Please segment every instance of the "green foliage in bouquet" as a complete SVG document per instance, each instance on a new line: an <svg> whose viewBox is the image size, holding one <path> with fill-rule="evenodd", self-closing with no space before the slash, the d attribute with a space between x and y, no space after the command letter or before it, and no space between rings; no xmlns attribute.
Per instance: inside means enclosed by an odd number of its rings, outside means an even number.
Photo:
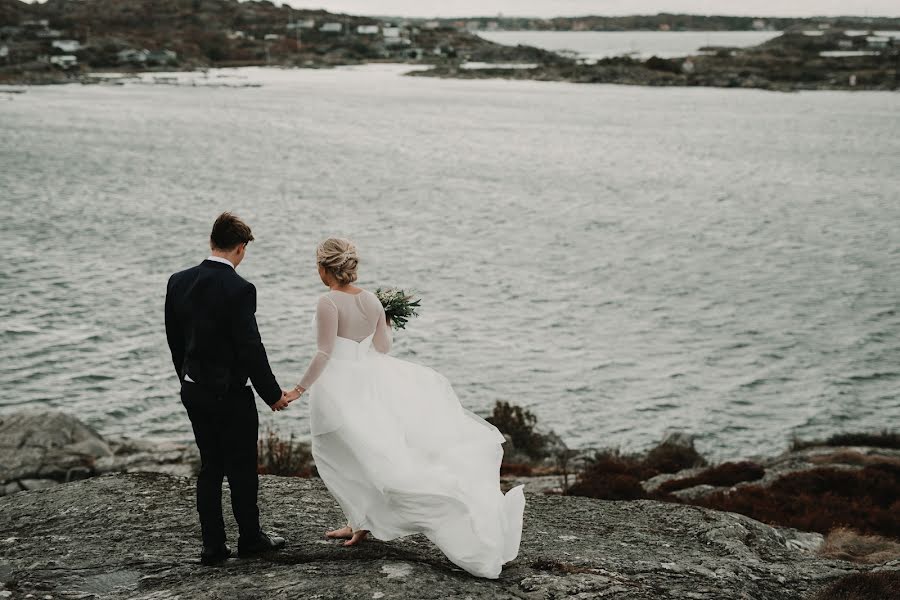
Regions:
<svg viewBox="0 0 900 600"><path fill-rule="evenodd" d="M386 316L390 321L395 330L404 329L409 319L418 315L417 309L420 307L420 299L414 297L412 293L406 291L401 289L393 288L386 289L378 288L375 293L384 308Z"/></svg>

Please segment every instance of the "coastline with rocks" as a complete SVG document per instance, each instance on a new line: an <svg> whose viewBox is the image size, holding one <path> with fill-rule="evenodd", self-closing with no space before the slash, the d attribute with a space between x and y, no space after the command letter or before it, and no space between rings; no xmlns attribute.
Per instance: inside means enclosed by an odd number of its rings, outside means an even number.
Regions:
<svg viewBox="0 0 900 600"><path fill-rule="evenodd" d="M653 86L679 86L759 89L777 91L824 90L897 90L900 86L900 47L895 38L872 35L851 28L895 27L896 20L863 18L768 20L766 25L784 28L782 36L750 48L712 47L678 58L616 56L593 61L526 45L502 46L476 34L482 28L495 27L480 20L447 20L383 19L277 6L267 2L224 0L202 3L180 0L161 6L147 0L72 0L30 5L18 0L1 0L0 5L0 84L13 85L121 83L109 74L192 72L218 68L257 66L292 68L319 68L385 62L429 67L410 71L410 76L467 79L506 79ZM649 19L607 21L598 17L545 23L544 27L574 31L618 30L622 26L678 31L704 27L717 30L754 26L753 19L703 18L680 15L659 15ZM171 83L171 77L161 76L159 83ZM520 24L529 29L536 23Z"/></svg>
<svg viewBox="0 0 900 600"><path fill-rule="evenodd" d="M194 558L199 529L195 519L192 476L197 458L193 446L142 440L106 439L73 417L57 412L25 412L2 415L0 428L0 574L3 597L118 598L232 597L236 585L244 598L316 596L322 598L420 597L523 598L608 597L635 599L677 598L742 599L746 598L873 599L900 584L900 549L896 490L900 484L900 441L895 434L864 434L815 442L799 442L778 457L747 459L738 470L709 465L693 448L692 436L675 432L643 455L625 456L609 450L570 451L553 432L540 432L529 412L500 403L490 418L506 435L503 486L525 483L528 497L522 552L496 583L468 577L449 563L423 538L371 543L350 551L322 539L323 530L341 521L340 510L317 477L306 446L268 432L260 440L260 472L300 474L261 476L261 506L265 521L288 538L288 549L269 560L232 560L221 570L202 569ZM712 506L716 494L737 497L748 490L775 489L785 480L828 472L856 476L875 468L885 513L878 522L836 526L829 532L765 522ZM827 504L845 496L857 502L877 501L860 481L849 492L832 483L832 491L810 490L828 517ZM857 595L831 595L852 587Z"/></svg>

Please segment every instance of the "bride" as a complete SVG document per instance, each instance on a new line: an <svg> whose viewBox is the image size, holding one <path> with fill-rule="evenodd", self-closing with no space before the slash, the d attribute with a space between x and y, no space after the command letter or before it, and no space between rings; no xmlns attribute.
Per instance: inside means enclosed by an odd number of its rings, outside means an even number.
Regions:
<svg viewBox="0 0 900 600"><path fill-rule="evenodd" d="M356 287L358 256L353 242L331 237L316 248L319 277L330 290L319 298L314 321L318 350L292 396L309 391L312 452L320 476L343 510L348 526L325 534L331 538L346 538L345 547L361 543L369 532L379 540L390 540L421 532L445 553L449 560L475 576L497 579L503 564L515 558L519 549L525 500L521 485L503 495L498 481L504 436L493 426L461 406L447 379L430 368L390 357L391 333L382 305L374 293Z"/></svg>

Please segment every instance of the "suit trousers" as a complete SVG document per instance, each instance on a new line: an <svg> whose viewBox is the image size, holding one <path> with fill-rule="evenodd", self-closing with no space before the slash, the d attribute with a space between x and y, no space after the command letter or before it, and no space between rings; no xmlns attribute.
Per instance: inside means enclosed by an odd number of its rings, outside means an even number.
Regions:
<svg viewBox="0 0 900 600"><path fill-rule="evenodd" d="M241 541L251 543L257 539L260 529L257 500L258 490L257 462L258 418L253 391L249 386L238 387L224 394L213 392L198 384L184 381L182 385L181 398L190 419L201 459L201 466L197 483L196 498L204 546L215 547L225 543L226 539L221 500L223 479L228 477L233 514L238 525Z"/></svg>

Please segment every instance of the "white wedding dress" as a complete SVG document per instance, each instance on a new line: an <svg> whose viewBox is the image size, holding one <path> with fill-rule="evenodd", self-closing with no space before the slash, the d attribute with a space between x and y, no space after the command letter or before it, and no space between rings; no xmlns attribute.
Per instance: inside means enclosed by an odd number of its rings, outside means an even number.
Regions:
<svg viewBox="0 0 900 600"><path fill-rule="evenodd" d="M383 541L418 533L425 534L454 564L479 577L498 578L503 564L515 558L519 550L525 501L521 485L503 495L498 482L504 436L493 426L461 406L447 379L432 369L386 355L392 341L381 304L373 293L364 291L356 295L332 290L319 298L315 321L318 350L300 384L309 391L312 450L319 474L339 504L353 530L369 530L373 536Z"/></svg>

